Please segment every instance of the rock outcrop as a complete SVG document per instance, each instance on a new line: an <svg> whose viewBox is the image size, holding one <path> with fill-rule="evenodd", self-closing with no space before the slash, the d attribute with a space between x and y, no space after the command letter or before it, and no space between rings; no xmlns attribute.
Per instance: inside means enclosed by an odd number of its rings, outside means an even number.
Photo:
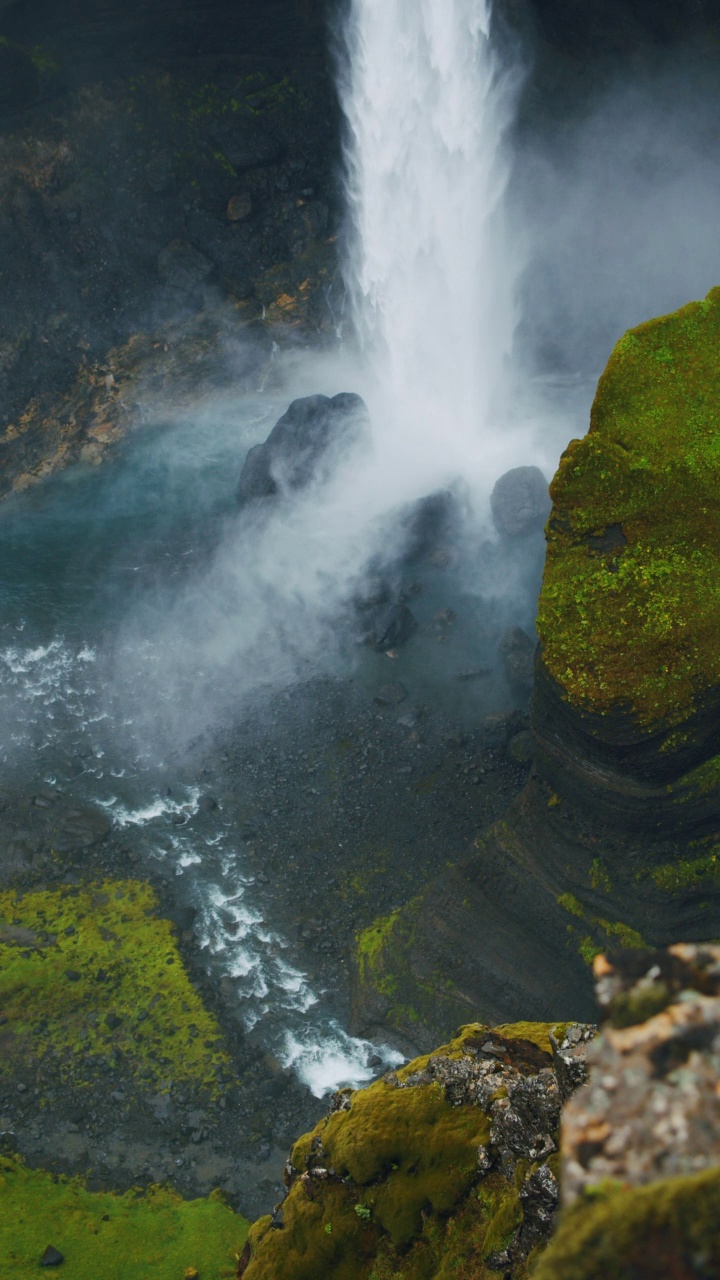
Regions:
<svg viewBox="0 0 720 1280"><path fill-rule="evenodd" d="M626 953L613 963L602 955L595 960L599 998L607 1020L601 1036L588 1048L589 1082L570 1099L563 1113L561 1171L563 1212L556 1237L536 1270L537 1280L595 1280L612 1275L620 1280L653 1280L671 1276L683 1280L705 1280L720 1273L717 1215L720 1204L720 947L680 945L655 953Z"/></svg>
<svg viewBox="0 0 720 1280"><path fill-rule="evenodd" d="M592 1007L589 963L601 948L666 944L679 934L691 941L716 936L720 893L720 654L716 640L720 619L717 486L720 290L703 300L631 331L617 345L598 387L588 435L568 446L550 490L554 505L547 529L547 559L540 602L532 727L535 763L525 790L502 821L477 840L469 859L448 869L409 905L359 939L354 1006L356 1030L389 1027L415 1045L436 1041L464 1007L491 1021L527 1016L588 1018Z"/></svg>
<svg viewBox="0 0 720 1280"><path fill-rule="evenodd" d="M247 455L238 484L238 497L242 503L275 497L281 497L327 480L338 465L369 433L369 421L366 407L361 397L352 393L341 393L331 398L321 395L308 396L293 401L286 412L276 423L266 441L253 447Z"/></svg>
<svg viewBox="0 0 720 1280"><path fill-rule="evenodd" d="M361 1280L383 1276L415 1278L467 1273L479 1278L502 1274L511 1280L528 1275L528 1266L550 1237L558 1200L557 1165L558 1126L562 1099L584 1078L584 1049L595 1028L524 1023L491 1028L476 1024L463 1027L449 1044L358 1091L344 1090L334 1096L328 1117L296 1143L286 1168L287 1196L274 1212L254 1223L239 1271L248 1280L275 1280L282 1275L298 1280Z"/></svg>

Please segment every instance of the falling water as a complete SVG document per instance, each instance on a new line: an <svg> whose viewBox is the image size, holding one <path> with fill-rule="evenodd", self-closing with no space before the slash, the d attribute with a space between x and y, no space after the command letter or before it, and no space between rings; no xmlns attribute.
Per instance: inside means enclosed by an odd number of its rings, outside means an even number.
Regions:
<svg viewBox="0 0 720 1280"><path fill-rule="evenodd" d="M504 142L518 77L502 70L489 38L489 0L351 0L343 36L339 85L347 123L346 150L347 195L351 229L345 272L356 331L375 378L374 413L382 423L383 446L416 467L419 481L460 471L468 478L483 472L490 458L514 324L513 294L520 263L509 258L501 206L510 167Z"/></svg>

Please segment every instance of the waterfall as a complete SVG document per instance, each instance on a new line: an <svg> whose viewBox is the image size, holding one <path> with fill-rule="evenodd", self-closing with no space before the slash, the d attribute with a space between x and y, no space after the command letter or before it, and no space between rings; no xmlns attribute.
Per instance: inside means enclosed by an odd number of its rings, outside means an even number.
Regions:
<svg viewBox="0 0 720 1280"><path fill-rule="evenodd" d="M341 41L339 92L346 120L346 190L350 224L344 269L354 328L375 384L371 399L380 447L412 466L420 483L462 471L468 478L486 469L514 326L513 288L520 265L508 252L501 205L510 167L503 141L511 115L517 76L503 70L489 40L490 6L487 0L350 0Z"/></svg>

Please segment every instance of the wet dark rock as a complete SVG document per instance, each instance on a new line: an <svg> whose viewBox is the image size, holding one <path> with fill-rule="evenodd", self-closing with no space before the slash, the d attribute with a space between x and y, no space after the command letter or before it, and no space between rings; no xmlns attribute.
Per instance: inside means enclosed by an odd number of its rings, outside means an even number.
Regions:
<svg viewBox="0 0 720 1280"><path fill-rule="evenodd" d="M248 191L243 191L232 196L228 202L226 210L226 215L229 222L237 222L242 221L249 217L252 212L252 199Z"/></svg>
<svg viewBox="0 0 720 1280"><path fill-rule="evenodd" d="M409 608L403 604L393 604L378 611L375 617L373 626L372 639L374 647L377 651L384 651L401 646L407 642L416 629L417 625L415 617Z"/></svg>
<svg viewBox="0 0 720 1280"><path fill-rule="evenodd" d="M40 1260L39 1266L58 1266L64 1262L64 1255L51 1244L45 1250Z"/></svg>
<svg viewBox="0 0 720 1280"><path fill-rule="evenodd" d="M450 490L440 490L411 504L402 514L399 521L403 545L402 561L408 565L431 558L455 540L458 532L461 515L457 496Z"/></svg>
<svg viewBox="0 0 720 1280"><path fill-rule="evenodd" d="M508 682L517 695L527 697L532 691L534 675L534 663L535 645L533 641L522 628L515 626L505 631L500 640L499 648Z"/></svg>
<svg viewBox="0 0 720 1280"><path fill-rule="evenodd" d="M238 173L272 164L281 154L281 145L276 138L259 124L255 118L242 119L233 114L231 118L218 124L213 129L212 140L232 167Z"/></svg>
<svg viewBox="0 0 720 1280"><path fill-rule="evenodd" d="M186 293L194 293L203 283L214 269L214 264L202 253L192 245L185 241L177 239L166 246L158 256L158 272L162 281L173 288Z"/></svg>
<svg viewBox="0 0 720 1280"><path fill-rule="evenodd" d="M491 494L491 511L495 527L502 536L513 538L541 531L550 513L551 505L547 481L540 470L533 466L523 466L512 469L499 478Z"/></svg>
<svg viewBox="0 0 720 1280"><path fill-rule="evenodd" d="M65 976L69 982L74 982L79 981L81 977L81 973L76 970L72 969L67 969L65 972Z"/></svg>
<svg viewBox="0 0 720 1280"><path fill-rule="evenodd" d="M198 811L204 813L209 813L215 811L219 805L217 801L212 795L202 795L198 802Z"/></svg>
<svg viewBox="0 0 720 1280"><path fill-rule="evenodd" d="M382 706L389 707L400 705L408 697L408 692L404 685L399 681L394 681L383 686L378 692L375 697L375 702Z"/></svg>
<svg viewBox="0 0 720 1280"><path fill-rule="evenodd" d="M65 853L77 848L84 849L91 847L107 837L111 829L111 822L105 813L98 809L77 807L66 811L53 820L50 830L51 843L56 852Z"/></svg>
<svg viewBox="0 0 720 1280"><path fill-rule="evenodd" d="M532 762L534 746L534 741L530 730L524 730L519 733L514 735L507 744L507 751L508 757L515 763L521 765L528 765Z"/></svg>
<svg viewBox="0 0 720 1280"><path fill-rule="evenodd" d="M252 448L247 455L239 480L238 497L242 503L297 491L327 479L343 458L370 431L367 410L362 398L352 393L341 393L331 399L323 395L309 396L293 401L286 412L278 421L265 442Z"/></svg>

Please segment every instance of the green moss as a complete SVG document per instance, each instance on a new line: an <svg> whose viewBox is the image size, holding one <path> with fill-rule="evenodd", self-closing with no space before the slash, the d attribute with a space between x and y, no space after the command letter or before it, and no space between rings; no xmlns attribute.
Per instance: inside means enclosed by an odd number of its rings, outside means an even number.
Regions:
<svg viewBox="0 0 720 1280"><path fill-rule="evenodd" d="M446 973L436 970L423 979L418 977L412 966L412 953L417 941L422 899L418 897L390 915L379 919L357 936L355 956L359 1004L368 996L373 1000L376 993L382 997L386 1006L382 1013L382 1021L411 1037L417 1024L440 1028L455 1024L467 1013L467 1005L457 995L453 985Z"/></svg>
<svg viewBox="0 0 720 1280"><path fill-rule="evenodd" d="M590 882L593 890L608 893L612 892L612 883L608 869L603 859L596 857L593 861L590 874Z"/></svg>
<svg viewBox="0 0 720 1280"><path fill-rule="evenodd" d="M602 952L602 947L598 946L588 935L581 940L578 950L583 960L588 966L592 966L595 957Z"/></svg>
<svg viewBox="0 0 720 1280"><path fill-rule="evenodd" d="M657 1181L643 1187L617 1190L578 1204L564 1215L556 1235L534 1271L534 1280L637 1280L666 1280L670 1276L685 1280L700 1280L720 1274L720 1234L716 1228L720 1217L720 1171L715 1169L701 1174Z"/></svg>
<svg viewBox="0 0 720 1280"><path fill-rule="evenodd" d="M313 1154L322 1148L322 1164L335 1170L333 1179L313 1178L309 1194L300 1178L293 1183L284 1207L284 1230L271 1230L268 1217L251 1229L252 1256L245 1280L275 1280L286 1276L296 1280L338 1280L493 1280L492 1255L509 1244L522 1220L520 1192L529 1163L520 1161L511 1180L496 1171L484 1176L478 1173L477 1148L489 1142L490 1118L480 1107L470 1104L450 1105L438 1083L398 1086L384 1079L360 1091L347 1091L350 1108L336 1111L296 1143L291 1160L300 1175L313 1165ZM552 1025L521 1022L491 1029L478 1023L464 1025L450 1043L413 1061L396 1073L401 1084L425 1070L432 1057L459 1058L468 1054L467 1043L487 1034L529 1042L549 1054ZM528 1270L522 1260L506 1267L513 1280L524 1280Z"/></svg>
<svg viewBox="0 0 720 1280"><path fill-rule="evenodd" d="M610 921L594 914L584 907L575 895L567 893L558 897L557 904L570 914L595 929L596 939L591 936L585 936L580 943L580 954L592 961L594 954L603 949L603 945L611 944L613 940L617 940L621 947L629 949L642 949L648 945L639 932L630 926L620 921ZM590 954L597 943L597 951Z"/></svg>
<svg viewBox="0 0 720 1280"><path fill-rule="evenodd" d="M233 1275L249 1229L246 1221L231 1211L216 1192L204 1200L185 1201L170 1189L153 1188L144 1194L133 1189L124 1195L89 1192L80 1179L69 1180L25 1167L18 1159L0 1156L0 1252L3 1280L24 1280L35 1271L48 1243L66 1256L61 1272L71 1280L156 1280L178 1280L193 1266L204 1280Z"/></svg>
<svg viewBox="0 0 720 1280"><path fill-rule="evenodd" d="M0 1030L0 1078L18 1066L43 1063L78 1085L88 1081L103 1064L142 1077L150 1087L159 1088L169 1081L185 1081L217 1091L217 1078L229 1064L216 1021L204 1008L183 967L170 922L157 916L158 903L151 888L144 883L127 880L19 894L11 890L0 894L0 1004L8 1021Z"/></svg>
<svg viewBox="0 0 720 1280"><path fill-rule="evenodd" d="M701 889L709 885L720 885L720 845L714 845L707 854L695 858L679 860L675 863L666 864L654 869L649 875L657 887L666 893L674 893L685 890Z"/></svg>
<svg viewBox="0 0 720 1280"><path fill-rule="evenodd" d="M559 896L557 900L559 906L577 918L581 919L585 919L586 913L582 905L576 897L568 892Z"/></svg>
<svg viewBox="0 0 720 1280"><path fill-rule="evenodd" d="M552 486L554 512L548 526L548 551L537 625L546 667L575 707L602 715L627 708L646 731L679 725L694 711L697 699L720 682L720 649L716 642L720 618L720 509L716 501L720 440L718 425L720 314L720 290L713 290L706 300L632 330L616 346L598 386L588 436L569 445ZM620 529L627 542L604 534Z"/></svg>
<svg viewBox="0 0 720 1280"><path fill-rule="evenodd" d="M400 913L399 909L387 916L378 918L367 928L358 934L356 941L356 954L361 975L364 980L369 975L367 971L376 972L385 945L391 937Z"/></svg>

